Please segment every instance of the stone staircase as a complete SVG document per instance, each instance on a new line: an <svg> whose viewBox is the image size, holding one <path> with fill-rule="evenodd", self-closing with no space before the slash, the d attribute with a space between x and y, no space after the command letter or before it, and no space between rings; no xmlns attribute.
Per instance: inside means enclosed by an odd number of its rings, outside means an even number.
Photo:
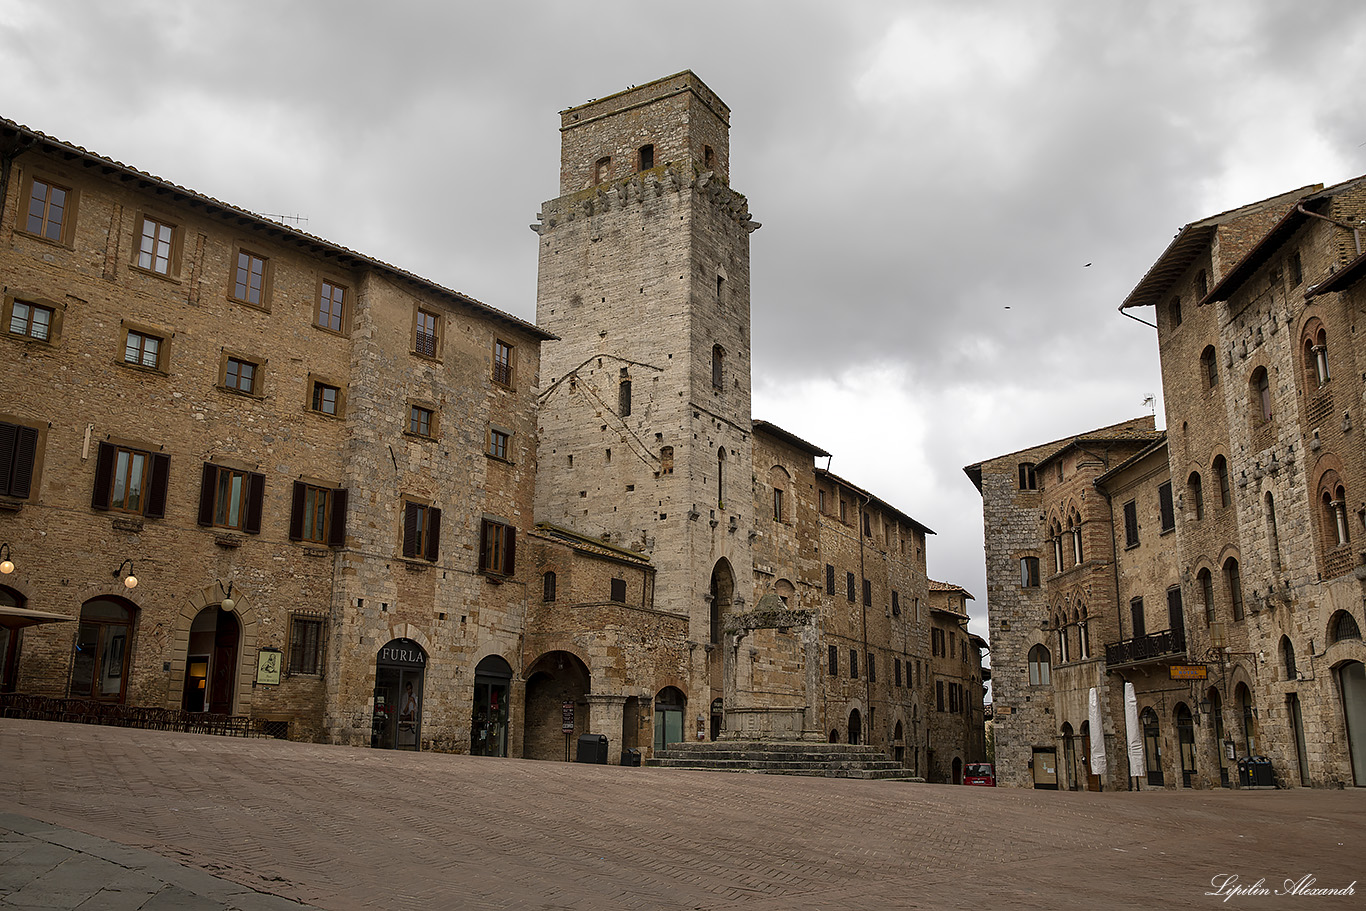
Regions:
<svg viewBox="0 0 1366 911"><path fill-rule="evenodd" d="M915 780L908 769L873 746L817 742L785 741L721 740L715 742L679 743L657 753L645 764L652 767L857 779Z"/></svg>

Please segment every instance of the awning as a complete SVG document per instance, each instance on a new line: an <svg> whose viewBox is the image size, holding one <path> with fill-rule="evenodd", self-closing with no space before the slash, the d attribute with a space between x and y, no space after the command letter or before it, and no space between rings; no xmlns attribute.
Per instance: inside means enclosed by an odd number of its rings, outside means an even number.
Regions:
<svg viewBox="0 0 1366 911"><path fill-rule="evenodd" d="M40 624L63 621L73 621L78 618L67 615L10 606L0 605L0 627L16 629Z"/></svg>

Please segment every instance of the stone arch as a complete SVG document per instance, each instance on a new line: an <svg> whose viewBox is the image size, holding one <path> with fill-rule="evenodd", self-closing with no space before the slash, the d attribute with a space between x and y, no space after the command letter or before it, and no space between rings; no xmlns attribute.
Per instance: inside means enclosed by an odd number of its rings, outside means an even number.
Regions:
<svg viewBox="0 0 1366 911"><path fill-rule="evenodd" d="M1322 386L1326 385L1331 377L1328 360L1328 334L1322 320L1316 316L1309 316L1305 321L1300 331L1299 355L1301 362L1301 372L1307 393L1317 393Z"/></svg>
<svg viewBox="0 0 1366 911"><path fill-rule="evenodd" d="M1337 645L1341 643L1362 642L1362 635L1359 622L1350 612L1344 609L1339 609L1330 616L1326 629L1326 642L1331 646Z"/></svg>
<svg viewBox="0 0 1366 911"><path fill-rule="evenodd" d="M232 582L215 581L195 591L174 616L169 648L171 668L165 703L168 708L179 708L183 703L191 627L201 611L212 606L219 606L230 596L234 604L231 611L240 627L233 690L233 711L237 714L250 714L253 694L252 686L258 651L259 615L253 601L251 590Z"/></svg>
<svg viewBox="0 0 1366 911"><path fill-rule="evenodd" d="M778 596L786 607L793 608L797 607L796 589L792 582L784 577L776 580L773 586L773 590Z"/></svg>
<svg viewBox="0 0 1366 911"><path fill-rule="evenodd" d="M548 649L524 667L525 692L522 717L524 759L566 760L563 704L567 702L573 706L573 730L569 735L570 745L579 734L589 733L588 705L587 698L592 686L589 666L579 654L569 648Z"/></svg>
<svg viewBox="0 0 1366 911"><path fill-rule="evenodd" d="M734 601L736 580L729 560L725 557L720 557L713 568L709 587L710 609L709 641L714 645L720 644L725 620Z"/></svg>

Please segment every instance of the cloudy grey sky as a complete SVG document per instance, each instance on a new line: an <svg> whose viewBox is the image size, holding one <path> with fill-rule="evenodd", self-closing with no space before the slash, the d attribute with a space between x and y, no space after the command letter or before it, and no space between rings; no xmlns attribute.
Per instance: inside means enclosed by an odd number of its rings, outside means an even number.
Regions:
<svg viewBox="0 0 1366 911"><path fill-rule="evenodd" d="M558 110L690 68L732 107L732 180L764 227L752 236L755 413L835 453L831 468L931 526L929 573L975 593L973 629L986 632L981 505L963 465L1144 413L1143 397L1160 393L1154 331L1117 314L1116 307L1184 223L1305 184L1332 183L1366 172L1366 109L1351 89L1366 82L1366 7L1355 0L897 2L870 0L615 5L558 2L238 2L0 0L0 115L255 212L306 216L305 230L393 263L527 319L535 319L536 242L527 225L558 189Z"/></svg>

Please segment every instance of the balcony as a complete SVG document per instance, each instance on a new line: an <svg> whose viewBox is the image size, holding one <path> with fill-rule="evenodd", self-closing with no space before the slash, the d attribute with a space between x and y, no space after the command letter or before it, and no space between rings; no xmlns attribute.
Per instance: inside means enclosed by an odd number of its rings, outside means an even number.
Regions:
<svg viewBox="0 0 1366 911"><path fill-rule="evenodd" d="M1107 670L1150 663L1169 664L1186 657L1186 646L1183 629L1163 631L1106 645L1106 660Z"/></svg>

